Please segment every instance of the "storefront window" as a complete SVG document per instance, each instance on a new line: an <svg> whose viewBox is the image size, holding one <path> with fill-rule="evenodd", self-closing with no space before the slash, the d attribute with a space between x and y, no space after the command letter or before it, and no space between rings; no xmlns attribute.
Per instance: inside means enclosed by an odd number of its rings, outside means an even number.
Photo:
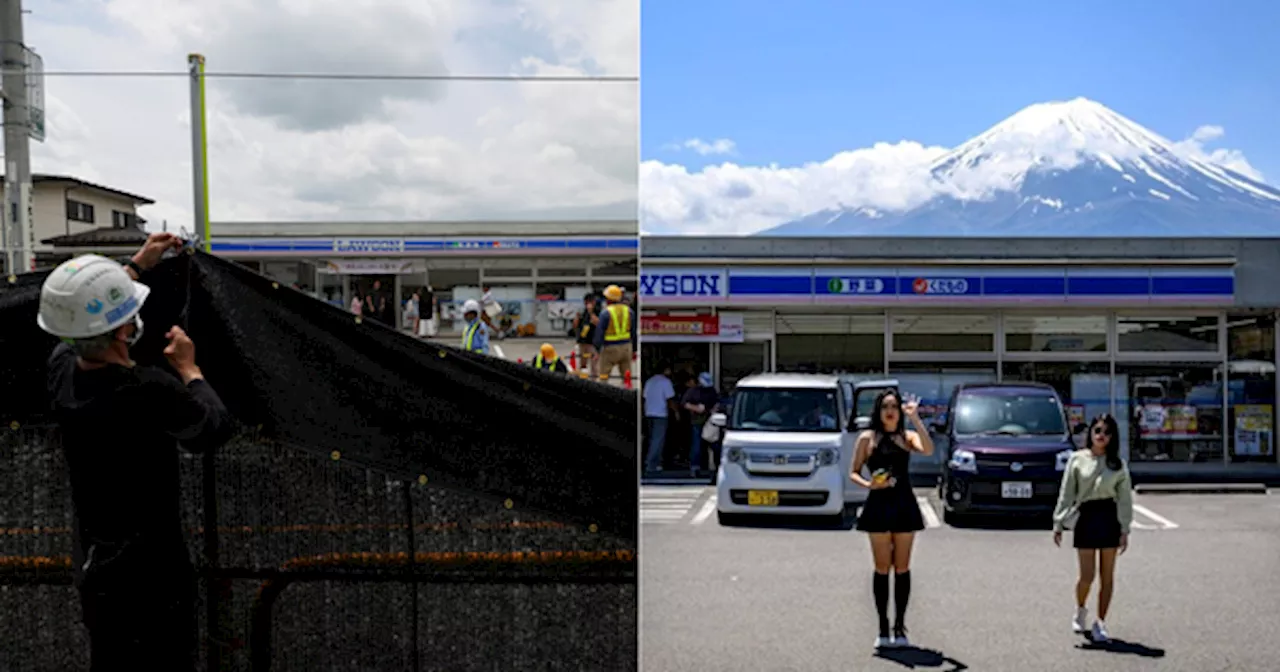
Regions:
<svg viewBox="0 0 1280 672"><path fill-rule="evenodd" d="M1276 379L1275 316L1241 316L1228 316L1228 396L1230 412L1228 431L1229 456L1232 462L1276 462L1275 429Z"/></svg>
<svg viewBox="0 0 1280 672"><path fill-rule="evenodd" d="M1111 390L1110 367L1107 362L1076 363L1072 362L1006 362L1003 366L1003 382L1017 382L1021 381L1048 384L1056 390L1066 410L1070 429L1081 423L1087 424L1098 415L1111 412ZM1077 445L1083 447L1083 435L1076 435Z"/></svg>
<svg viewBox="0 0 1280 672"><path fill-rule="evenodd" d="M789 372L832 373L879 373L884 371L884 316L879 314L865 315L800 315L779 313L776 322L777 338L776 354L778 371Z"/></svg>
<svg viewBox="0 0 1280 672"><path fill-rule="evenodd" d="M1123 455L1132 462L1190 462L1221 461L1223 456L1223 428L1222 379L1217 375L1220 366L1186 363L1118 364L1115 383L1116 401L1116 418L1120 427Z"/></svg>
<svg viewBox="0 0 1280 672"><path fill-rule="evenodd" d="M730 390L740 380L750 375L767 372L768 366L769 342L745 342L743 343L725 343L720 345L720 387L724 390Z"/></svg>
<svg viewBox="0 0 1280 672"><path fill-rule="evenodd" d="M1133 317L1119 316L1117 320L1118 344L1120 352L1217 352L1219 348L1219 318L1214 316L1168 317Z"/></svg>
<svg viewBox="0 0 1280 672"><path fill-rule="evenodd" d="M994 352L997 317L990 313L979 314L927 314L921 315L893 314L890 319L894 352Z"/></svg>
<svg viewBox="0 0 1280 672"><path fill-rule="evenodd" d="M1092 316L1039 316L1006 314L1004 325L1006 351L1015 352L1105 352L1107 347L1107 319L1106 315Z"/></svg>

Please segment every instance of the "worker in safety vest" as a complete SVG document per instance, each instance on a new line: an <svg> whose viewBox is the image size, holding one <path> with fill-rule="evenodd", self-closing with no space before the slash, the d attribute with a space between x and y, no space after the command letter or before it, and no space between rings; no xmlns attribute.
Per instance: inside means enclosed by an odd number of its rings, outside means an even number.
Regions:
<svg viewBox="0 0 1280 672"><path fill-rule="evenodd" d="M624 293L618 285L611 285L605 289L604 294L607 304L600 316L595 336L599 362L598 376L601 381L607 381L616 366L620 375L625 375L625 371L630 370L634 348L636 343L636 326L632 311L623 301Z"/></svg>
<svg viewBox="0 0 1280 672"><path fill-rule="evenodd" d="M558 373L569 373L568 368L559 357L553 345L549 343L545 343L541 345L540 352L533 360L533 367L540 370Z"/></svg>
<svg viewBox="0 0 1280 672"><path fill-rule="evenodd" d="M473 300L469 300L464 303L462 310L466 325L465 325L462 336L462 349L468 351L486 355L489 355L489 331L485 323L480 319L481 309L479 302Z"/></svg>

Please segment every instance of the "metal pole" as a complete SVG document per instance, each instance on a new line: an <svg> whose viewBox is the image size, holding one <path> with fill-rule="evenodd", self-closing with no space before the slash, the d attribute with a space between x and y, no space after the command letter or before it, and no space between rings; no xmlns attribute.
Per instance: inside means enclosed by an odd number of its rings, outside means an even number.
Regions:
<svg viewBox="0 0 1280 672"><path fill-rule="evenodd" d="M9 225L5 236L7 272L17 273L31 270L30 221L25 195L30 191L31 176L29 142L29 124L30 120L26 74L27 56L24 40L22 7L21 0L0 0L3 4L3 12L0 16L0 37L3 41L1 50L4 71L0 84L3 88L4 102L3 111L5 164L5 220Z"/></svg>
<svg viewBox="0 0 1280 672"><path fill-rule="evenodd" d="M204 57L199 54L189 54L188 61L190 80L192 149L194 224L195 231L200 232L206 253L211 251L211 237L209 215L206 104L205 97Z"/></svg>

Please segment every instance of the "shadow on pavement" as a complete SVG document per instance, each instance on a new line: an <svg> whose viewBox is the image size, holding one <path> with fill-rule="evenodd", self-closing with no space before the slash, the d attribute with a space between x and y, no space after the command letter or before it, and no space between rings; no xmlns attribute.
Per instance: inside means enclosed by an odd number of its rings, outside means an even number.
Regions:
<svg viewBox="0 0 1280 672"><path fill-rule="evenodd" d="M1052 517L1048 515L1004 515L985 514L981 515L959 516L946 516L946 521L949 526L958 529L1004 530L1031 530L1050 531L1052 527Z"/></svg>
<svg viewBox="0 0 1280 672"><path fill-rule="evenodd" d="M846 508L844 514L838 522L834 520L834 516L818 516L764 515L748 516L736 515L722 518L723 524L734 527L765 529L816 530L835 531L851 531L856 523L856 516L851 508Z"/></svg>
<svg viewBox="0 0 1280 672"><path fill-rule="evenodd" d="M942 668L947 672L959 672L969 669L967 665L936 650L916 647L903 647L899 648L885 648L877 650L875 657L897 663L909 669L928 668Z"/></svg>
<svg viewBox="0 0 1280 672"><path fill-rule="evenodd" d="M1087 641L1080 644L1076 647L1083 650L1102 651L1112 653L1134 655L1149 658L1163 658L1166 654L1165 650L1149 647L1139 643L1112 638L1104 642L1096 642L1090 637Z"/></svg>

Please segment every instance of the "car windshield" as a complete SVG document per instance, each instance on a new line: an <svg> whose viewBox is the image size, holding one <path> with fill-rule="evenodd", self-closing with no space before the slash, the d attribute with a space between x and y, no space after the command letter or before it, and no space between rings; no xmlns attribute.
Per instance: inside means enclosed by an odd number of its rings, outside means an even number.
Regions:
<svg viewBox="0 0 1280 672"><path fill-rule="evenodd" d="M1057 435L1066 434L1066 425L1062 407L1056 397L1048 394L999 394L963 393L958 397L955 410L955 434Z"/></svg>
<svg viewBox="0 0 1280 672"><path fill-rule="evenodd" d="M837 397L837 389L738 388L734 396L734 404L729 429L740 430L787 432L839 432Z"/></svg>

